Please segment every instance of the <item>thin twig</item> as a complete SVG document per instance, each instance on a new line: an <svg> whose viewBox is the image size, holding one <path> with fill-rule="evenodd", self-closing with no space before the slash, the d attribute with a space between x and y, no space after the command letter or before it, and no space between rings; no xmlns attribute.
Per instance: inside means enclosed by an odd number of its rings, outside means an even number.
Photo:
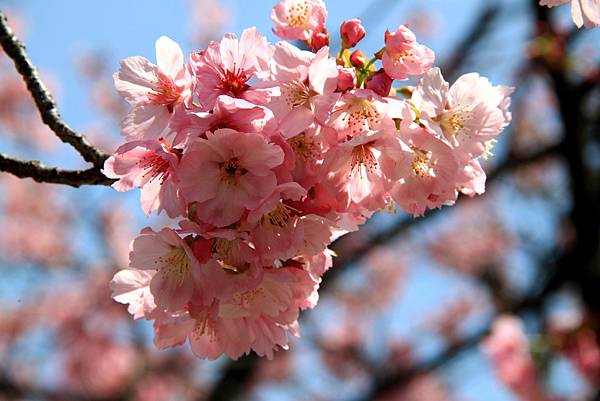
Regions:
<svg viewBox="0 0 600 401"><path fill-rule="evenodd" d="M37 160L27 161L19 160L11 158L3 154L0 154L0 171L8 172L20 178L31 178L38 182L42 182L58 184L63 184L78 187L82 185L111 185L114 181L104 176L98 167L94 167L84 170L65 170L46 166Z"/></svg>
<svg viewBox="0 0 600 401"><path fill-rule="evenodd" d="M82 156L84 160L91 163L97 168L101 168L108 155L91 145L84 136L73 129L64 122L59 113L51 94L41 79L36 68L26 53L25 45L17 38L13 31L9 26L5 15L0 9L0 44L6 53L13 61L17 70L24 80L28 89L31 94L40 113L42 121L55 133L60 140L71 145Z"/></svg>

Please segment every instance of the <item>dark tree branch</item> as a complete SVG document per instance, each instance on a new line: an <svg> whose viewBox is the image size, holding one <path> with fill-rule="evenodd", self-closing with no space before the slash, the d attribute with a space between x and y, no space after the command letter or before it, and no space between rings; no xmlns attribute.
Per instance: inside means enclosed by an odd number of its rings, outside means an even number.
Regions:
<svg viewBox="0 0 600 401"><path fill-rule="evenodd" d="M91 145L84 136L73 129L62 120L51 94L42 81L36 68L29 58L26 52L25 46L15 35L13 31L9 26L5 15L0 9L0 44L5 52L13 61L17 70L22 77L26 84L28 89L31 94L40 113L42 121L55 133L60 140L71 145L83 158L86 161L93 164L99 170L102 166L108 155Z"/></svg>
<svg viewBox="0 0 600 401"><path fill-rule="evenodd" d="M493 317L482 329L451 345L435 357L417 364L407 369L391 372L387 369L380 369L380 374L376 375L370 391L355 401L369 401L376 400L391 393L402 389L414 379L420 376L431 373L451 362L463 353L479 345L483 339L489 335L495 317ZM556 289L560 279L557 274L564 258L560 258L554 262L553 271L547 278L541 287L532 295L527 296L519 301L507 304L498 310L496 316L502 314L510 314L517 315L528 311L539 312L548 296ZM552 263L552 257L540 263L547 269L546 262Z"/></svg>
<svg viewBox="0 0 600 401"><path fill-rule="evenodd" d="M8 172L20 178L31 178L36 181L42 183L42 182L69 185L74 187L78 187L82 185L110 185L115 181L104 176L98 167L94 167L84 170L65 170L57 168L44 166L41 162L35 160L29 161L24 161L11 158L0 153L0 171Z"/></svg>

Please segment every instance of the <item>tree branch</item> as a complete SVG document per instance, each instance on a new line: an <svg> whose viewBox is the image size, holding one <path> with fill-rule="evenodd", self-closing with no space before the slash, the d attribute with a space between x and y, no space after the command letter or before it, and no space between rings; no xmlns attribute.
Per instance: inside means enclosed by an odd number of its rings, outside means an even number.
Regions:
<svg viewBox="0 0 600 401"><path fill-rule="evenodd" d="M370 391L354 401L365 401L376 400L384 397L395 390L401 390L414 379L422 375L434 372L439 368L447 364L459 356L464 352L478 345L489 333L496 316L503 314L519 314L525 311L539 311L550 293L556 286L556 281L552 275L536 295L527 296L518 302L507 305L496 313L496 315L480 330L451 345L435 357L403 370L390 373L388 369L382 369L379 376L376 375Z"/></svg>
<svg viewBox="0 0 600 401"><path fill-rule="evenodd" d="M8 24L5 14L0 9L0 44L6 53L13 61L17 70L24 80L28 89L31 94L40 113L42 121L55 133L60 140L71 145L82 156L84 160L93 164L99 170L102 166L108 155L91 145L84 136L73 129L62 120L51 94L42 81L36 68L29 58L26 52L25 46L16 36Z"/></svg>
<svg viewBox="0 0 600 401"><path fill-rule="evenodd" d="M18 160L8 157L0 153L0 171L4 171L12 174L20 178L31 178L38 182L42 182L69 185L74 187L78 187L82 185L110 185L115 181L104 176L101 172L99 168L95 166L85 170L67 170L51 167L47 167L37 160L27 161Z"/></svg>

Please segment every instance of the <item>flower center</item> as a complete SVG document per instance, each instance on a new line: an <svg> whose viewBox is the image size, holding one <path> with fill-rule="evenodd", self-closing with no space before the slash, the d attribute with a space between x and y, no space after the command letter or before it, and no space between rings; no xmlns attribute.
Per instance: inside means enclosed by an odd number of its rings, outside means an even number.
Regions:
<svg viewBox="0 0 600 401"><path fill-rule="evenodd" d="M286 18L290 26L302 28L307 27L308 23L310 8L308 2L304 0L305 1L296 1L288 8Z"/></svg>
<svg viewBox="0 0 600 401"><path fill-rule="evenodd" d="M148 94L148 100L151 104L168 106L170 112L171 112L174 104L179 101L181 93L181 89L176 86L172 79L160 71L157 75L157 81L152 92Z"/></svg>
<svg viewBox="0 0 600 401"><path fill-rule="evenodd" d="M263 288L259 287L258 288L250 289L241 293L236 293L233 297L235 301L238 305L243 307L245 306L249 306L253 304L257 298L259 299L265 297L265 292Z"/></svg>
<svg viewBox="0 0 600 401"><path fill-rule="evenodd" d="M361 99L354 102L350 108L348 115L344 118L347 122L349 128L353 135L363 132L366 129L374 129L381 122L381 115L372 102L366 99Z"/></svg>
<svg viewBox="0 0 600 401"><path fill-rule="evenodd" d="M274 210L267 214L263 216L262 221L262 227L272 227L276 226L282 228L286 226L288 221L293 215L299 211L281 202Z"/></svg>
<svg viewBox="0 0 600 401"><path fill-rule="evenodd" d="M303 83L298 81L292 81L292 82L281 84L282 93L283 97L290 108L293 108L307 104L310 98L310 91L308 87Z"/></svg>
<svg viewBox="0 0 600 401"><path fill-rule="evenodd" d="M412 169L414 174L419 177L435 177L435 173L433 168L434 164L431 160L431 152L425 151L414 147L413 152L414 150L412 165Z"/></svg>
<svg viewBox="0 0 600 401"><path fill-rule="evenodd" d="M378 163L371 149L371 143L359 145L353 148L352 152L351 163L351 167L350 174L352 174L358 169L362 175L362 171L361 167L364 167L368 172L372 172L378 167Z"/></svg>
<svg viewBox="0 0 600 401"><path fill-rule="evenodd" d="M159 177L161 184L170 176L169 166L170 167L169 161L155 153L152 153L147 155L136 163L141 169L146 170L143 175L144 179L149 177L149 182Z"/></svg>
<svg viewBox="0 0 600 401"><path fill-rule="evenodd" d="M288 144L292 147L296 155L305 160L312 159L318 155L318 151L317 146L312 138L304 133L302 133L293 137L288 140Z"/></svg>
<svg viewBox="0 0 600 401"><path fill-rule="evenodd" d="M171 251L164 255L159 257L155 264L161 264L160 274L164 275L175 276L177 280L180 284L188 277L191 265L190 261L184 249L180 247L174 247Z"/></svg>
<svg viewBox="0 0 600 401"><path fill-rule="evenodd" d="M196 325L193 331L192 330L192 335L197 339L204 336L208 337L210 343L216 342L217 338L215 329L209 316L203 316L201 317L193 316L196 321Z"/></svg>
<svg viewBox="0 0 600 401"><path fill-rule="evenodd" d="M245 71L241 69L237 69L234 64L233 70L228 70L221 76L221 80L220 89L233 93L236 96L248 89L250 86L246 83L251 79L251 74L249 74Z"/></svg>
<svg viewBox="0 0 600 401"><path fill-rule="evenodd" d="M411 49L410 48L399 52L391 54L393 63L396 65L400 64L405 62L406 58L407 60L409 62L413 62L415 58L415 52Z"/></svg>
<svg viewBox="0 0 600 401"><path fill-rule="evenodd" d="M241 246L239 240L230 240L223 238L216 238L212 246L211 250L218 260L220 266L227 271L233 273L240 273L245 271L249 268L249 264L244 260Z"/></svg>
<svg viewBox="0 0 600 401"><path fill-rule="evenodd" d="M469 136L470 134L469 130L466 126L467 122L472 119L473 114L470 110L463 108L458 108L454 110L449 110L443 113L440 117L440 123L445 133L449 135L452 139L456 140L459 135Z"/></svg>
<svg viewBox="0 0 600 401"><path fill-rule="evenodd" d="M218 163L221 170L221 180L229 184L233 185L237 185L239 177L247 173L247 170L241 167L240 167L238 158L233 158L226 162Z"/></svg>

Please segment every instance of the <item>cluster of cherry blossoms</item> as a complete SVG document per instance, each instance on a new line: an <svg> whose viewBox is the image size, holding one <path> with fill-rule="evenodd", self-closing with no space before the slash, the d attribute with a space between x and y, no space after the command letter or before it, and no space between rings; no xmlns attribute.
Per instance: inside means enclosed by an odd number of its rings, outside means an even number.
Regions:
<svg viewBox="0 0 600 401"><path fill-rule="evenodd" d="M273 8L274 33L283 39L303 41L310 52L283 41L272 45L255 28L245 29L239 38L232 33L185 58L178 44L163 36L156 43L156 65L142 57L126 58L115 76L116 89L132 107L121 124L125 141L106 162L104 173L114 179L117 191L141 188L141 206L146 213L165 211L170 218L177 219L178 228L145 229L131 242L129 267L116 274L111 284L115 300L127 304L133 317L154 320L155 344L161 349L189 342L194 355L212 360L223 354L235 359L250 351L271 358L275 349L288 347L288 335L299 335L299 311L316 306L321 275L332 266L332 253L327 247L335 238L354 230L376 211L400 208L418 217L428 209L454 204L459 192L470 196L483 193L486 177L479 160L489 154L496 137L510 121L510 88L494 85L476 73L463 75L450 87L434 64L434 51L419 43L406 25L385 34L385 46L369 61L360 50L350 51L366 34L359 20L344 21L340 29L343 47L335 57L331 57L326 23L327 12L321 0L284 0ZM417 85L396 89L392 83L412 79Z"/></svg>

